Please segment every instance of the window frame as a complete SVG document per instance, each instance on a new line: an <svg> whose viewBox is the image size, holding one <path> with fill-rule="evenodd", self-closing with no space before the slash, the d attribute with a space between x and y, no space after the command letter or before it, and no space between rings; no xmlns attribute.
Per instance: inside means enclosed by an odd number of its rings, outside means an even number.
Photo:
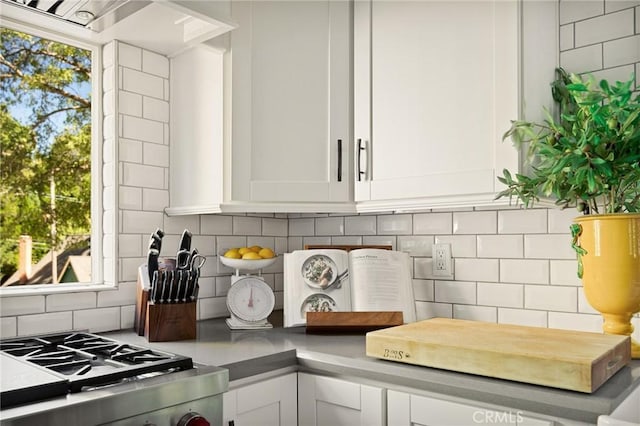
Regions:
<svg viewBox="0 0 640 426"><path fill-rule="evenodd" d="M109 224L112 231L110 236L105 232L104 213L104 202L112 203L116 207L115 195L109 200L104 199L106 195L103 177L105 164L103 151L108 144L105 144L103 128L104 115L103 108L103 46L95 43L55 31L40 28L3 16L2 23L3 27L74 46L80 48L91 51L91 127L91 245L92 269L91 273L92 281L88 283L33 284L21 286L0 287L0 298L5 297L62 293L116 289L117 285L116 265L117 261L117 251L115 241L111 244L113 252L110 256L113 260L111 268L112 283L105 283L106 268L108 264L104 253L105 241L111 236L114 241L117 233L115 213L113 223ZM114 140L112 156L114 165L117 161L116 142Z"/></svg>

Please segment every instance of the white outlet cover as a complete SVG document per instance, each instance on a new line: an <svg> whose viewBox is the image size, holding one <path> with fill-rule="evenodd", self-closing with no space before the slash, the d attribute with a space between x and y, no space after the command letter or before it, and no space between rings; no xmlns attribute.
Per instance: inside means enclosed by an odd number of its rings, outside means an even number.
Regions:
<svg viewBox="0 0 640 426"><path fill-rule="evenodd" d="M451 253L451 244L447 243L437 243L432 245L432 276L439 278L446 278L453 279L453 265Z"/></svg>

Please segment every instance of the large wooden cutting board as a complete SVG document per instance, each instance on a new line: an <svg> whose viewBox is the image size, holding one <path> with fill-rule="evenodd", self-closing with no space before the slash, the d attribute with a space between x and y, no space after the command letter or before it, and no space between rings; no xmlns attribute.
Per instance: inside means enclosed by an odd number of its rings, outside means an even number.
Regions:
<svg viewBox="0 0 640 426"><path fill-rule="evenodd" d="M589 393L593 392L631 360L630 338L626 336L609 335L594 333L439 318L427 320L370 332L366 334L366 352L368 356L406 363L566 389Z"/></svg>

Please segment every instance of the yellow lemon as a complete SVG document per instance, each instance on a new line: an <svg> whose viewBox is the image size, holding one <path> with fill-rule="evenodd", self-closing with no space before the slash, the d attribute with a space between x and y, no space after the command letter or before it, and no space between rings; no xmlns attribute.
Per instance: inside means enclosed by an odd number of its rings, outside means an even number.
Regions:
<svg viewBox="0 0 640 426"><path fill-rule="evenodd" d="M223 256L227 258L239 259L243 256L238 252L238 249L230 249L226 251Z"/></svg>
<svg viewBox="0 0 640 426"><path fill-rule="evenodd" d="M275 257L275 254L272 249L268 248L262 248L258 253L261 258L265 259L269 259Z"/></svg>
<svg viewBox="0 0 640 426"><path fill-rule="evenodd" d="M242 255L251 251L251 249L247 247L242 247L238 249L238 253Z"/></svg>
<svg viewBox="0 0 640 426"><path fill-rule="evenodd" d="M261 247L257 245L252 245L254 246L249 247L250 250L256 253L259 253L262 248L263 247Z"/></svg>
<svg viewBox="0 0 640 426"><path fill-rule="evenodd" d="M252 251L248 251L250 252L247 252L242 255L242 259L247 260L258 260L262 258L256 253Z"/></svg>

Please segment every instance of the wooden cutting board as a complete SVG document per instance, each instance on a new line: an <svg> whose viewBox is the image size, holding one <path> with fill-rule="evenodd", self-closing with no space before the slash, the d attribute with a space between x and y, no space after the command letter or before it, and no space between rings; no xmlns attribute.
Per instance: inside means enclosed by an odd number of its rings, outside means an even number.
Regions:
<svg viewBox="0 0 640 426"><path fill-rule="evenodd" d="M626 336L500 324L439 318L427 320L370 332L366 336L366 355L373 357L400 362L566 389L589 393L593 392L631 360L630 338Z"/></svg>

